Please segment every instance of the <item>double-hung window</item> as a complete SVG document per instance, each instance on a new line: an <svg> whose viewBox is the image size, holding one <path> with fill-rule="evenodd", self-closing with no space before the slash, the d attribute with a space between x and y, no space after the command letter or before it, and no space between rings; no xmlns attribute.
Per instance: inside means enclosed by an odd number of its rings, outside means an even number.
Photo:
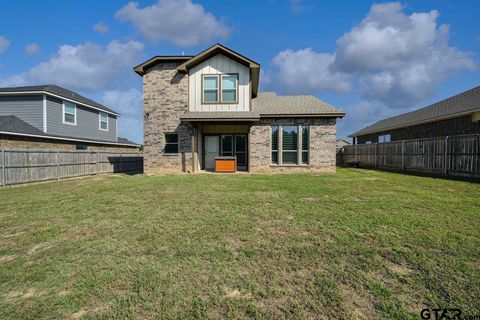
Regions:
<svg viewBox="0 0 480 320"><path fill-rule="evenodd" d="M384 134L386 135L381 135L378 137L378 141L379 143L390 142L391 140L391 135L389 134Z"/></svg>
<svg viewBox="0 0 480 320"><path fill-rule="evenodd" d="M237 87L238 79L237 75L222 75L221 78L222 79L221 84L221 99L222 103L236 103L237 101Z"/></svg>
<svg viewBox="0 0 480 320"><path fill-rule="evenodd" d="M72 103L68 102L65 101L63 104L63 123L67 124L76 125L76 105Z"/></svg>
<svg viewBox="0 0 480 320"><path fill-rule="evenodd" d="M225 74L221 75L202 75L202 103L206 104L213 103L237 103L238 99L238 74Z"/></svg>
<svg viewBox="0 0 480 320"><path fill-rule="evenodd" d="M165 146L164 153L167 154L178 154L179 150L178 135L177 133L165 133Z"/></svg>
<svg viewBox="0 0 480 320"><path fill-rule="evenodd" d="M108 114L103 112L100 112L99 115L99 126L100 130L107 131L108 131Z"/></svg>
<svg viewBox="0 0 480 320"><path fill-rule="evenodd" d="M219 101L219 85L218 76L214 75L215 76L204 76L203 79L203 103L218 103Z"/></svg>
<svg viewBox="0 0 480 320"><path fill-rule="evenodd" d="M271 163L274 165L305 165L309 163L309 126L305 125L290 125L280 126L276 125L271 127Z"/></svg>

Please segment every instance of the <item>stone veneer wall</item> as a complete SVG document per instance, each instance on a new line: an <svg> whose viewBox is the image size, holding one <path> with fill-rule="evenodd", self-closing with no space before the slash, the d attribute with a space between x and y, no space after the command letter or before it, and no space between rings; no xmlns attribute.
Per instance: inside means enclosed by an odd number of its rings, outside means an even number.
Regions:
<svg viewBox="0 0 480 320"><path fill-rule="evenodd" d="M263 119L259 122L252 125L250 129L250 139L249 143L250 147L250 172L296 172L309 171L332 172L336 171L336 118L305 118L293 119L283 118L281 119ZM310 150L309 159L309 165L271 165L271 125L293 125L310 125L310 133L309 146Z"/></svg>
<svg viewBox="0 0 480 320"><path fill-rule="evenodd" d="M87 151L100 152L114 152L118 153L122 152L127 153L137 152L139 148L135 147L115 146L94 144L82 143L77 143L65 141L36 138L18 136L0 135L0 148L33 149L69 150L76 150L76 144L83 144L89 146Z"/></svg>
<svg viewBox="0 0 480 320"><path fill-rule="evenodd" d="M187 123L181 123L179 118L184 112L188 111L188 75L177 72L176 67L180 64L175 62L161 63L149 69L143 77L144 99L144 172L147 174L156 174L169 171L180 172L186 172L191 170L192 155L191 153L192 129ZM169 155L164 153L165 140L164 133L169 133L174 132L179 134L179 155Z"/></svg>

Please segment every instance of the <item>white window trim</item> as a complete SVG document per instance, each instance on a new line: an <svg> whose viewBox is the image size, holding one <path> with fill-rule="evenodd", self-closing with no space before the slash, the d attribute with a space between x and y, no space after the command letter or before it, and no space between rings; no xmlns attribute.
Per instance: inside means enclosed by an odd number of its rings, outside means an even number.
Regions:
<svg viewBox="0 0 480 320"><path fill-rule="evenodd" d="M73 103L69 102L70 103L75 106L74 119L74 123L65 122L65 113L66 115L65 108L65 101L62 101L62 122L63 124L72 125L77 125L77 105Z"/></svg>
<svg viewBox="0 0 480 320"><path fill-rule="evenodd" d="M99 130L104 131L109 131L109 118L107 113L103 112L99 112ZM102 114L106 115L107 117L106 123L107 125L106 129L104 129L101 127L102 121Z"/></svg>

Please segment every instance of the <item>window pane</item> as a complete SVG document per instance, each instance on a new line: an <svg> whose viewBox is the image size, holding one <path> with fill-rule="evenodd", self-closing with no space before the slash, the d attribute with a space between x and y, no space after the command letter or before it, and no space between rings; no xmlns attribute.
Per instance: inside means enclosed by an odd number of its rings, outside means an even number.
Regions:
<svg viewBox="0 0 480 320"><path fill-rule="evenodd" d="M178 144L173 144L167 143L165 146L165 153L178 153Z"/></svg>
<svg viewBox="0 0 480 320"><path fill-rule="evenodd" d="M225 75L227 76L222 76L222 90L225 89L235 89L236 91L237 77L236 75Z"/></svg>
<svg viewBox="0 0 480 320"><path fill-rule="evenodd" d="M67 114L67 113L63 116L65 117L64 122L69 123L75 123L75 116L71 114Z"/></svg>
<svg viewBox="0 0 480 320"><path fill-rule="evenodd" d="M278 135L279 127L277 126L272 126L272 150L278 150Z"/></svg>
<svg viewBox="0 0 480 320"><path fill-rule="evenodd" d="M108 115L105 113L100 113L100 118L102 122L107 122L108 120Z"/></svg>
<svg viewBox="0 0 480 320"><path fill-rule="evenodd" d="M218 92L217 90L211 91L209 90L204 92L204 102L217 102L218 100Z"/></svg>
<svg viewBox="0 0 480 320"><path fill-rule="evenodd" d="M103 122L103 120L100 125L101 127L101 129L106 130L107 130L108 127L107 122Z"/></svg>
<svg viewBox="0 0 480 320"><path fill-rule="evenodd" d="M308 150L309 148L308 143L309 145L309 127L307 126L303 126L302 129L302 150Z"/></svg>
<svg viewBox="0 0 480 320"><path fill-rule="evenodd" d="M75 114L75 108L76 108L74 104L70 103L65 103L65 113L71 114Z"/></svg>
<svg viewBox="0 0 480 320"><path fill-rule="evenodd" d="M272 154L272 164L278 164L278 153L277 151L273 151Z"/></svg>
<svg viewBox="0 0 480 320"><path fill-rule="evenodd" d="M244 135L237 135L235 138L236 147L236 151L239 152L246 151L246 136Z"/></svg>
<svg viewBox="0 0 480 320"><path fill-rule="evenodd" d="M295 151L293 152L283 152L282 155L283 159L282 160L283 164L297 164L297 152Z"/></svg>
<svg viewBox="0 0 480 320"><path fill-rule="evenodd" d="M206 89L217 89L218 87L218 77L214 76L205 76L204 79L203 88Z"/></svg>
<svg viewBox="0 0 480 320"><path fill-rule="evenodd" d="M166 143L178 143L178 134L174 133L166 133L165 135L165 139Z"/></svg>
<svg viewBox="0 0 480 320"><path fill-rule="evenodd" d="M236 90L223 90L222 88L222 101L225 102L236 102Z"/></svg>
<svg viewBox="0 0 480 320"><path fill-rule="evenodd" d="M224 156L228 156L233 155L233 136L229 135L224 135L221 137L222 149L222 155Z"/></svg>
<svg viewBox="0 0 480 320"><path fill-rule="evenodd" d="M282 144L283 150L297 150L297 138L298 130L297 126L284 126L283 129L283 142Z"/></svg>
<svg viewBox="0 0 480 320"><path fill-rule="evenodd" d="M302 154L302 164L308 164L308 151L303 151Z"/></svg>

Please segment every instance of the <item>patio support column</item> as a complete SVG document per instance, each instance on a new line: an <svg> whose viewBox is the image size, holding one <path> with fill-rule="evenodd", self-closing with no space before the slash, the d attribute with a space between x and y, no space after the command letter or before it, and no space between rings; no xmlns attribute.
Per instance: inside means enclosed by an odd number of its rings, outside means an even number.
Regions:
<svg viewBox="0 0 480 320"><path fill-rule="evenodd" d="M303 134L300 125L297 125L297 133L298 131L297 140L297 163L298 165L302 163L302 144L301 146L302 140L302 136Z"/></svg>
<svg viewBox="0 0 480 320"><path fill-rule="evenodd" d="M195 160L196 162L195 153L195 147L196 129L196 125L193 125L192 128L192 133L191 137L192 141L191 142L192 148L191 152L192 152L192 172L193 174L195 171Z"/></svg>
<svg viewBox="0 0 480 320"><path fill-rule="evenodd" d="M283 129L282 125L279 125L278 138L279 136L278 149L278 165L283 164Z"/></svg>

